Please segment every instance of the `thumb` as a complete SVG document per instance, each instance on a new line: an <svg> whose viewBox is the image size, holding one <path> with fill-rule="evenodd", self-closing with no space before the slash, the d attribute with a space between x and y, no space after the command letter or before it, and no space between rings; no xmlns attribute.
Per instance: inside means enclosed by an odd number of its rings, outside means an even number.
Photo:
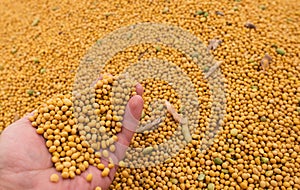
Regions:
<svg viewBox="0 0 300 190"><path fill-rule="evenodd" d="M144 101L143 100L141 96L137 95L134 95L129 101L125 109L125 112L123 122L123 126L122 130L117 136L118 138L118 142L116 142L116 148L115 155L118 160L122 160L125 155L126 150L129 145L134 134L140 119L143 108Z"/></svg>

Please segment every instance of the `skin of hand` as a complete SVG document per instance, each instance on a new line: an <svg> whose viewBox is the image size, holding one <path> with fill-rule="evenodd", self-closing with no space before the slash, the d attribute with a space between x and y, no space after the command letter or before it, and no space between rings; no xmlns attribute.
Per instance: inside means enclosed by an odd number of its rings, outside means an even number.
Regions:
<svg viewBox="0 0 300 190"><path fill-rule="evenodd" d="M0 190L67 190L92 190L98 186L102 188L102 190L108 189L112 182L117 169L116 167L110 170L109 176L105 177L101 177L101 171L92 165L85 171L73 179L63 179L53 166L51 159L51 155L46 147L44 138L36 133L36 129L31 126L31 123L27 116L12 124L4 130L0 136ZM118 135L118 141L116 144L116 151L110 155L120 161L125 155L126 150L129 145L139 121L143 107L143 101L142 97L143 90L142 86L138 84L136 87L137 94L131 98L127 104L125 111L122 130ZM58 174L59 178L59 182L55 183L50 181L50 176L54 173ZM86 176L90 173L94 174L92 182L86 182ZM102 159L101 162L106 165L107 161Z"/></svg>

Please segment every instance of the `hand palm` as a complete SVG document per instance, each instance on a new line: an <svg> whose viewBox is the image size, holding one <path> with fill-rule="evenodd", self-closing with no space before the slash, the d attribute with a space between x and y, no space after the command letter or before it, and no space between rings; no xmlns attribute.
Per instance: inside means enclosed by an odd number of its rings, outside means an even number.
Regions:
<svg viewBox="0 0 300 190"><path fill-rule="evenodd" d="M49 178L51 174L55 173L59 174L55 169L51 161L51 156L46 147L43 137L37 134L35 130L31 125L30 121L25 117L12 124L4 131L0 137L0 190L9 189L20 189L24 190L29 189L41 189L45 190L49 189L64 190L68 189L73 190L79 189L77 190L93 189L97 186L107 189L113 180L116 170L116 168L111 169L109 176L102 178L100 170L93 166L90 166L86 171L72 179L68 179L62 180L61 177L58 183L54 183L50 182ZM126 149L123 148L128 146L133 135L133 132L138 123L138 118L140 117L143 105L143 99L137 95L130 99L126 108L123 124L123 130L118 136L119 140L116 149L115 156L119 159L123 159ZM87 182L85 178L89 173L93 173L93 179L91 183Z"/></svg>

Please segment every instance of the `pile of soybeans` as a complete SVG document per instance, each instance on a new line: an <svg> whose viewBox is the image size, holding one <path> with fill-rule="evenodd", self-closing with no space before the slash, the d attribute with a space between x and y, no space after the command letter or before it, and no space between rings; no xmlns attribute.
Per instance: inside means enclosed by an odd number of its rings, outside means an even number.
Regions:
<svg viewBox="0 0 300 190"><path fill-rule="evenodd" d="M74 178L92 164L102 171L102 176L88 176L87 181L107 176L111 168L120 165L109 189L233 189L300 189L300 2L296 0L219 0L186 1L182 0L139 0L135 1L115 0L52 1L38 0L17 1L1 0L0 9L0 53L3 57L0 61L0 133L13 122L34 111L33 115L30 119L38 134L45 138L45 145L52 156L53 167L60 171L62 178ZM73 86L78 66L88 50L104 36L121 27L143 22L161 23L180 27L194 35L207 46L214 59L220 62L219 69L224 76L223 82L226 96L226 112L218 130L211 136L211 93L205 73L193 65L193 59L174 49L154 44L141 44L127 48L116 54L106 64L102 71L112 75L103 75L89 90L96 95L94 99L87 97L88 92L83 91L74 96ZM130 65L149 58L163 59L179 67L191 80L198 96L198 108L199 120L190 135L176 133L180 122L167 110L166 101L179 114L190 108L183 105L176 90L168 82L154 78L138 81L144 88L143 98L145 103L140 125L144 125L157 115L165 115L157 126L150 130L141 130L135 134L122 164L116 163L109 159L109 154L115 150L116 135L121 131L125 106L130 97L135 94L134 85L126 80L121 74ZM162 143L176 135L182 140L177 146L181 148L173 157L165 158L154 151ZM137 166L123 164L145 156L145 161L153 159L163 160L154 165ZM80 101L86 103L86 99L95 111L91 120L85 118L89 113L89 107L82 108ZM112 88L115 81L124 80L124 86L113 93ZM112 94L122 98L117 107L113 106L110 98ZM151 104L157 98L160 112L153 115ZM212 145L204 147L201 143L207 136ZM108 165L102 164L99 158L108 158ZM55 182L58 176L49 176L49 180ZM132 70L137 75L147 70Z"/></svg>

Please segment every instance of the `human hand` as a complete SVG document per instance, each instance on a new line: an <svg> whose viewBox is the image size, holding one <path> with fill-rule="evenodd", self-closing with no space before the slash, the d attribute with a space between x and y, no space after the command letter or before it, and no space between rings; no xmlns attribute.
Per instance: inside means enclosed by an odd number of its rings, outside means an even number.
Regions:
<svg viewBox="0 0 300 190"><path fill-rule="evenodd" d="M51 160L51 155L46 147L44 138L36 133L36 129L32 127L31 123L26 116L7 127L0 136L0 190L42 190L40 189L47 190L92 190L99 186L103 190L108 188L112 182L117 169L116 167L111 169L108 177L101 177L101 171L94 166L90 166L86 171L72 179L62 179L61 176L57 183L50 182L50 177L53 173L57 173L60 177L60 173L56 171ZM119 160L121 160L125 155L126 149L129 145L139 121L143 107L143 101L142 97L143 89L141 85L137 85L136 90L138 95L132 97L127 104L124 116L122 131L117 135L119 140L116 144L116 151L111 155ZM92 182L86 182L86 176L90 173L94 174ZM108 162L102 159L101 163L106 163Z"/></svg>

